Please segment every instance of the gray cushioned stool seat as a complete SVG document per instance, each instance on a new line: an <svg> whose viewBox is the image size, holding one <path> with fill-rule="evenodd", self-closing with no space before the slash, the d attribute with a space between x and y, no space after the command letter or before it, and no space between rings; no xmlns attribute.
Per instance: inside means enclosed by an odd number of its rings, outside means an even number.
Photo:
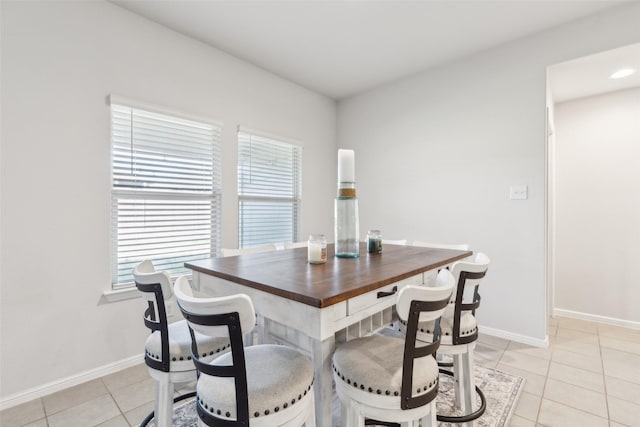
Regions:
<svg viewBox="0 0 640 427"><path fill-rule="evenodd" d="M379 395L397 397L399 406L402 382L404 339L386 336L375 335L353 340L339 346L333 355L333 368L337 376L347 384L360 390ZM414 389L411 393L416 396L427 392L437 385L438 373L437 363L433 357L424 357L414 360L413 383Z"/></svg>
<svg viewBox="0 0 640 427"><path fill-rule="evenodd" d="M475 317L471 313L467 312L460 315L460 336L467 336L473 334L477 328L477 322ZM442 338L444 341L446 336L451 336L453 332L453 318L448 318L443 315L440 322ZM432 321L430 322L420 322L417 329L421 332L432 334L436 323Z"/></svg>
<svg viewBox="0 0 640 427"><path fill-rule="evenodd" d="M182 320L168 325L170 372L195 370L191 355L191 338L186 320ZM202 358L206 361L212 360L231 345L228 338L214 338L202 335L196 332L196 337L198 344L198 350ZM145 351L148 356L155 360L161 360L161 336L159 331L154 331L147 339L145 346Z"/></svg>
<svg viewBox="0 0 640 427"><path fill-rule="evenodd" d="M275 345L261 345L244 347L247 379L249 412L251 418L267 415L283 410L297 403L312 387L314 375L313 365L309 359L296 350L285 346ZM236 419L236 411L235 388L233 378L215 377L202 374L197 382L197 395L203 407L212 414L222 418ZM211 365L232 365L232 353L227 353L214 360Z"/></svg>
<svg viewBox="0 0 640 427"><path fill-rule="evenodd" d="M461 314L460 335L462 337L471 335L477 330L477 322L475 317L470 312ZM450 345L452 341L453 329L453 318L446 317L443 315L440 322L441 332L441 344ZM435 326L435 321L431 321L427 322L418 322L418 333L433 334ZM401 325L400 330L404 333L406 330L406 321L400 320Z"/></svg>

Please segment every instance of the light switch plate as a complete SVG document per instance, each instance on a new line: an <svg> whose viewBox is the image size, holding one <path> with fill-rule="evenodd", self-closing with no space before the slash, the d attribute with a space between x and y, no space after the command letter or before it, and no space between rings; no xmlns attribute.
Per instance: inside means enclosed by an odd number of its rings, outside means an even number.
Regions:
<svg viewBox="0 0 640 427"><path fill-rule="evenodd" d="M513 200L526 200L528 197L528 187L525 185L512 185L514 186L510 186L510 199Z"/></svg>

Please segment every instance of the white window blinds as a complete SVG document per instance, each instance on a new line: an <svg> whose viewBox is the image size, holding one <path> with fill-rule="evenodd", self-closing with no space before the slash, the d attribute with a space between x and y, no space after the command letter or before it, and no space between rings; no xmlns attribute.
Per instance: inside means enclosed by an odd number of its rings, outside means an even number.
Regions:
<svg viewBox="0 0 640 427"><path fill-rule="evenodd" d="M186 262L215 256L219 247L220 225L220 158L221 128L210 124L202 123L112 103L112 282L114 288L131 285L133 281L132 269L140 260L151 259L158 270L166 270L173 276L190 272L182 266Z"/></svg>
<svg viewBox="0 0 640 427"><path fill-rule="evenodd" d="M302 146L245 132L241 130L238 134L238 183L239 205L239 247L244 248L279 242L294 242L299 240L299 216L301 200Z"/></svg>

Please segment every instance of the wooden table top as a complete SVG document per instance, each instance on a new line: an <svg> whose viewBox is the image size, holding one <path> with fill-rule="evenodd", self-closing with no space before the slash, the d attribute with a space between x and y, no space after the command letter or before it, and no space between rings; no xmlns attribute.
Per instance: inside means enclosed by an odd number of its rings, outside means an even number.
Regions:
<svg viewBox="0 0 640 427"><path fill-rule="evenodd" d="M401 280L442 266L471 255L471 251L452 250L387 244L383 246L383 254L369 254L361 242L359 259L336 258L333 244L328 244L328 258L326 264L308 264L307 259L307 247L227 257L212 258L185 264L187 268L260 290L315 307L324 308Z"/></svg>

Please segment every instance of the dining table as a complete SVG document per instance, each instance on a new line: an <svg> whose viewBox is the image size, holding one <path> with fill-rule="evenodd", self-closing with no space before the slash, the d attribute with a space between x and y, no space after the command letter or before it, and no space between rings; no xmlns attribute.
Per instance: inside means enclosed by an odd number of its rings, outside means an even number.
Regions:
<svg viewBox="0 0 640 427"><path fill-rule="evenodd" d="M331 361L334 350L341 342L374 333L392 322L397 293L405 286L427 284L435 278L438 270L471 255L472 251L385 244L381 253L368 253L365 243L361 243L358 258L335 258L334 244L327 244L327 262L322 264L308 263L306 247L224 257L216 257L185 263L186 267L192 270L192 288L201 295L214 296L226 296L241 293L246 294L252 299L258 318L258 341L263 343L272 342L294 346L307 354L314 364L314 391L316 410L316 425L320 427L332 427L332 374Z"/></svg>

